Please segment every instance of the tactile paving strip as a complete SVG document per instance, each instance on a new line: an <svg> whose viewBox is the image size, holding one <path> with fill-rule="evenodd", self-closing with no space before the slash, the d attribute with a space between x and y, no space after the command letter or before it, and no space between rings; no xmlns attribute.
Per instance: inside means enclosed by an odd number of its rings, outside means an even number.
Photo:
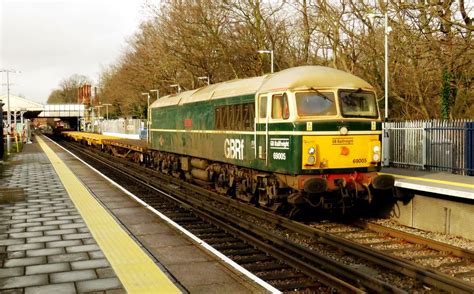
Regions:
<svg viewBox="0 0 474 294"><path fill-rule="evenodd" d="M25 193L25 200L13 203L0 205L0 251L3 257L1 262L0 275L0 292L7 290L29 293L75 293L105 291L125 294L125 290L79 214L47 157L39 148L38 144L26 145L24 152L13 155L12 163L4 167L2 173L6 177L1 177L1 186L23 188Z"/></svg>

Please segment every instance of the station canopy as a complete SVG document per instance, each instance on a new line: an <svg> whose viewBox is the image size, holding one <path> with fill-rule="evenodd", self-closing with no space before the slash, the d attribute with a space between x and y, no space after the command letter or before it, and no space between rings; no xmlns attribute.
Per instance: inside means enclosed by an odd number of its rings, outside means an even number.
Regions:
<svg viewBox="0 0 474 294"><path fill-rule="evenodd" d="M35 118L44 110L44 106L41 104L25 98L10 94L8 98L7 95L0 95L0 101L4 104L3 111L5 114L8 110L8 101L9 99L10 105L10 112L24 112L24 118Z"/></svg>

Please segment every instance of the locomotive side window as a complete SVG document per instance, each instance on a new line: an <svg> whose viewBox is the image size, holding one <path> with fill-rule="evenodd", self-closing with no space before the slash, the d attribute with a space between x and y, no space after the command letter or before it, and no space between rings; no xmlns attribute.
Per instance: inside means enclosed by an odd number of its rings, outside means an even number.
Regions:
<svg viewBox="0 0 474 294"><path fill-rule="evenodd" d="M314 91L310 92L304 92L296 93L296 97L297 111L299 116L322 116L337 115L337 110L336 105L334 97L334 93L330 92L325 92Z"/></svg>
<svg viewBox="0 0 474 294"><path fill-rule="evenodd" d="M260 96L259 99L259 118L266 118L267 114L267 96Z"/></svg>
<svg viewBox="0 0 474 294"><path fill-rule="evenodd" d="M285 94L281 94L275 95L272 96L272 118L275 119L285 119L285 120L289 118L289 110L288 99L286 93Z"/></svg>
<svg viewBox="0 0 474 294"><path fill-rule="evenodd" d="M220 130L225 130L248 131L253 130L254 120L254 103L249 103L245 104L226 105L215 107L215 129Z"/></svg>

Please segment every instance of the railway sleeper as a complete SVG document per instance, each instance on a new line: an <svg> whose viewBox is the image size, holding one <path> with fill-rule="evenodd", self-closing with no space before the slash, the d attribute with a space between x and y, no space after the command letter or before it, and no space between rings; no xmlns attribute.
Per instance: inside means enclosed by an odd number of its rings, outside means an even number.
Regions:
<svg viewBox="0 0 474 294"><path fill-rule="evenodd" d="M260 263L256 263L244 265L244 267L248 270L252 272L260 272L273 270L277 270L290 269L288 266L282 263L272 261L270 262Z"/></svg>
<svg viewBox="0 0 474 294"><path fill-rule="evenodd" d="M273 258L265 255L260 255L249 256L245 256L237 255L229 258L239 263L241 265L250 264L248 263L263 262L273 260Z"/></svg>
<svg viewBox="0 0 474 294"><path fill-rule="evenodd" d="M242 241L238 241L236 242L227 243L215 244L213 247L217 250L221 251L229 249L233 249L235 250L248 248L247 247L250 245L246 244L240 242Z"/></svg>
<svg viewBox="0 0 474 294"><path fill-rule="evenodd" d="M309 282L307 278L300 278L301 281L292 281L294 282L282 281L282 282L275 285L273 286L277 286L278 289L282 291L293 291L297 289L302 292L305 293L304 289L308 289L308 292L310 292L321 287L321 284L317 282L310 281Z"/></svg>
<svg viewBox="0 0 474 294"><path fill-rule="evenodd" d="M281 280L285 279L302 278L306 277L303 273L299 272L294 271L296 270L290 269L292 270L287 270L271 272L261 272L257 274L260 278L262 278L266 280Z"/></svg>
<svg viewBox="0 0 474 294"><path fill-rule="evenodd" d="M200 235L200 239L204 241L209 244L219 244L232 242L236 242L239 241L232 237L223 237L209 236L208 238L204 238L201 236Z"/></svg>
<svg viewBox="0 0 474 294"><path fill-rule="evenodd" d="M261 254L261 251L258 250L254 248L247 248L245 249L235 249L237 250L232 249L226 250L222 253L226 252L224 253L231 258L234 256L240 255L243 256L250 255Z"/></svg>

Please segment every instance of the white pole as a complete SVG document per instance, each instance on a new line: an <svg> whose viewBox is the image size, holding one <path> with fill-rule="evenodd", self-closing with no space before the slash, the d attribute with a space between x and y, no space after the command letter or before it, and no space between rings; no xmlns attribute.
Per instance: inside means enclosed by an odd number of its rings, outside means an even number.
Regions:
<svg viewBox="0 0 474 294"><path fill-rule="evenodd" d="M8 102L7 111L7 126L8 124L7 133L7 155L11 154L10 153L11 145L10 131L11 133L11 122L10 103L10 95L9 76L9 72L8 70L6 71L7 77L7 104Z"/></svg>
<svg viewBox="0 0 474 294"><path fill-rule="evenodd" d="M388 14L386 10L385 15L385 40L384 44L385 58L385 119L385 123L388 119L388 94L389 90L388 83L388 75L389 77L388 69L389 58L388 37L389 32L388 21Z"/></svg>
<svg viewBox="0 0 474 294"><path fill-rule="evenodd" d="M384 90L385 94L385 107L383 129L382 143L383 153L383 157L382 166L390 166L390 142L388 126L388 116L389 112L388 105L389 83L389 57L388 36L389 32L388 19L388 8L386 7L384 18L384 44L385 62L384 66L385 80Z"/></svg>
<svg viewBox="0 0 474 294"><path fill-rule="evenodd" d="M273 75L274 71L274 59L273 50L270 50L271 60L271 72Z"/></svg>

